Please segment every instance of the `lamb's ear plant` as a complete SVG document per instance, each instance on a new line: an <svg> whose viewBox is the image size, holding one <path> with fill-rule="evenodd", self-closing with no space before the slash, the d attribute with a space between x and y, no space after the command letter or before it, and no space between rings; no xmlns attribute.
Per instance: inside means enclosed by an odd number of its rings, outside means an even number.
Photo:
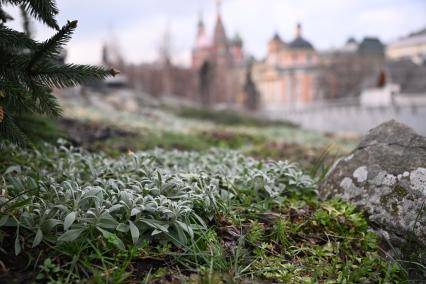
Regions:
<svg viewBox="0 0 426 284"><path fill-rule="evenodd" d="M1 0L0 6L0 142L6 139L21 145L29 142L26 133L29 129L34 128L38 124L29 124L28 115L41 115L54 118L60 116L62 111L57 99L52 90L57 88L72 87L93 79L102 79L108 76L115 75L117 71L104 69L101 67L60 63L59 57L64 45L70 40L73 33L77 27L77 21L69 21L60 27L56 19L58 12L55 0L44 0L40 1L28 0ZM7 5L21 7L23 15L28 15L52 29L53 36L42 42L38 42L30 38L30 34L21 32L11 29L6 25L13 19L6 11ZM28 19L23 22L28 23Z"/></svg>
<svg viewBox="0 0 426 284"><path fill-rule="evenodd" d="M377 254L377 239L368 229L365 219L350 204L337 200L321 202L312 197L315 187L314 181L288 162L257 161L235 152L213 150L207 153L175 152L160 150L124 155L117 159L111 159L102 154L94 154L60 144L56 147L47 145L38 151L30 149L20 149L15 145L7 144L6 152L11 153L12 164L2 172L4 188L0 197L0 242L6 238L14 247L5 247L10 254L35 254L31 264L44 280L50 280L48 272L53 271L56 279L68 284L86 280L101 283L122 283L130 277L134 262L146 257L166 259L185 272L202 273L202 279L219 279L226 276L236 281L247 279L253 282L260 278L274 281L302 283L309 273L311 282L333 279L349 283L377 283L387 270L389 279L401 279L398 266L385 263ZM153 269L149 275L153 279L162 273ZM370 276L372 281L362 282ZM49 257L53 261L44 263Z"/></svg>

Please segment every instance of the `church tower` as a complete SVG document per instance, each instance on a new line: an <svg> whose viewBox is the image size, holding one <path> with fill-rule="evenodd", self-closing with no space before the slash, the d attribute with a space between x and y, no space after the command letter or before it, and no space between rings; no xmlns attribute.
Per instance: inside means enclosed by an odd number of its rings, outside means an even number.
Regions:
<svg viewBox="0 0 426 284"><path fill-rule="evenodd" d="M238 92L237 87L238 75L237 77L236 66L240 65L243 61L242 40L239 36L235 37L232 41L228 39L224 23L222 19L221 10L222 0L216 0L216 20L211 39L207 35L204 23L201 16L197 26L196 40L192 55L192 68L196 73L198 77L199 92L203 103L210 105L221 104L230 105L235 103L235 98Z"/></svg>
<svg viewBox="0 0 426 284"><path fill-rule="evenodd" d="M221 0L217 0L217 15L213 38L213 45L216 50L217 50L218 54L219 55L223 55L229 50L228 41L228 40L225 29L222 19L221 12Z"/></svg>
<svg viewBox="0 0 426 284"><path fill-rule="evenodd" d="M192 52L192 70L198 70L202 66L204 62L208 61L210 58L211 46L211 42L208 36L204 22L202 17L200 13L200 17L197 26L197 31L195 41L195 45Z"/></svg>

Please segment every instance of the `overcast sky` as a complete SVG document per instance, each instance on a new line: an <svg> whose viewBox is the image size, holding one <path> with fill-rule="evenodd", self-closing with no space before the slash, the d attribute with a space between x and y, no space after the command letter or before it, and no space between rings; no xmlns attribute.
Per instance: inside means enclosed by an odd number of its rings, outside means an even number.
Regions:
<svg viewBox="0 0 426 284"><path fill-rule="evenodd" d="M287 42L293 38L295 25L299 20L303 25L303 35L318 49L325 49L342 45L350 35L360 39L365 36L379 36L384 42L389 42L410 32L426 27L426 0L223 0L222 11L224 22L229 36L240 33L245 43L246 50L260 59L265 55L267 42L277 30ZM102 43L111 38L118 43L126 60L135 63L154 60L157 56L157 50L168 26L171 36L175 61L188 64L196 30L196 23L201 12L210 32L212 32L216 12L215 1L211 0L57 0L60 11L59 20L62 25L68 20L79 19L79 27L68 47L69 57L68 61L76 63L99 63ZM52 34L52 30L37 26L37 38L42 39ZM20 26L18 22L14 26Z"/></svg>

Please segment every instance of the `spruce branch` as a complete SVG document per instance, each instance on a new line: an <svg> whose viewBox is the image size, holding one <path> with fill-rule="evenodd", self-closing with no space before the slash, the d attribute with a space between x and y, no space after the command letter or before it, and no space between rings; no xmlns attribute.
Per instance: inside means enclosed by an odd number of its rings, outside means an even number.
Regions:
<svg viewBox="0 0 426 284"><path fill-rule="evenodd" d="M50 117L54 118L62 116L62 110L60 106L56 97L52 94L51 89L37 85L34 81L31 84L32 97L34 104L37 113L46 115Z"/></svg>
<svg viewBox="0 0 426 284"><path fill-rule="evenodd" d="M13 16L12 18L7 12L5 12L2 8L0 3L0 26L2 26L2 24L10 20L13 20Z"/></svg>
<svg viewBox="0 0 426 284"><path fill-rule="evenodd" d="M77 21L67 21L69 22L56 33L56 34L46 41L39 45L28 66L27 70L32 70L35 64L36 64L42 59L47 59L47 58L51 59L59 55L60 51L60 48L64 45L70 40L73 33L77 27Z"/></svg>
<svg viewBox="0 0 426 284"><path fill-rule="evenodd" d="M13 118L6 113L4 113L4 117L2 123L0 123L0 142L2 140L1 139L5 139L11 141L11 142L20 146L32 145L30 141L29 141L27 137L15 123Z"/></svg>
<svg viewBox="0 0 426 284"><path fill-rule="evenodd" d="M34 40L30 39L26 34L21 32L15 31L9 28L0 25L0 47L12 49L21 49L21 50L25 48L34 48L37 44Z"/></svg>
<svg viewBox="0 0 426 284"><path fill-rule="evenodd" d="M23 21L23 26L25 34L30 38L32 38L31 21L29 17L27 11L26 13L25 7L21 5L20 7L22 19Z"/></svg>
<svg viewBox="0 0 426 284"><path fill-rule="evenodd" d="M37 133L44 130L42 124L35 124L33 119L39 114L51 117L57 117L61 115L62 111L57 99L52 92L53 88L71 87L94 80L99 80L116 75L120 72L115 69L108 70L100 67L70 64L58 64L57 58L62 48L70 39L77 26L77 21L69 22L60 29L55 19L58 11L54 0L0 0L0 139L4 138L20 145L28 145L28 139L25 134ZM5 23L9 18L2 8L5 3L20 7L24 17L24 29L28 31L29 15L53 28L58 31L52 37L41 43L31 39L29 33L25 34L6 27Z"/></svg>
<svg viewBox="0 0 426 284"><path fill-rule="evenodd" d="M44 23L50 27L58 30L60 29L55 18L54 17L59 13L58 9L54 0L26 0L16 1L14 2L20 2L20 3L28 13L38 20Z"/></svg>
<svg viewBox="0 0 426 284"><path fill-rule="evenodd" d="M34 91L30 90L26 86L25 84L20 84L18 85L6 80L0 82L0 93L4 94L2 99L0 96L0 102L4 107L6 109L12 110L11 116L21 114L39 112L40 108L38 106L38 100L37 96Z"/></svg>
<svg viewBox="0 0 426 284"><path fill-rule="evenodd" d="M68 64L60 65L46 62L42 65L37 65L37 70L31 72L31 75L39 84L47 86L51 88L64 88L71 87L94 80L101 80L106 78L110 76L115 76L117 71L114 69L108 70L101 67L95 66L84 65Z"/></svg>

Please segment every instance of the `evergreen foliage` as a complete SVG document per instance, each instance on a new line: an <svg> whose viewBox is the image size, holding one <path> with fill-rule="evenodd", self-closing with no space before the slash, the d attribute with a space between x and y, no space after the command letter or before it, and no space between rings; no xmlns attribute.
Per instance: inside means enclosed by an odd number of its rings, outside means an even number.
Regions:
<svg viewBox="0 0 426 284"><path fill-rule="evenodd" d="M61 115L61 108L56 98L51 91L56 88L72 87L87 81L95 79L103 79L108 76L117 74L116 69L108 70L94 66L70 64L60 64L57 59L62 48L70 39L77 26L77 21L69 21L61 28L54 17L58 14L58 9L54 0L0 0L0 136L1 140L5 139L21 145L28 143L26 132L25 128L20 127L19 123L20 117L36 114L52 117L57 117ZM29 17L30 16L43 23L56 31L52 37L43 42L38 42L30 38ZM5 4L20 7L24 18L24 25L25 33L8 28L5 24L13 18L4 10Z"/></svg>

